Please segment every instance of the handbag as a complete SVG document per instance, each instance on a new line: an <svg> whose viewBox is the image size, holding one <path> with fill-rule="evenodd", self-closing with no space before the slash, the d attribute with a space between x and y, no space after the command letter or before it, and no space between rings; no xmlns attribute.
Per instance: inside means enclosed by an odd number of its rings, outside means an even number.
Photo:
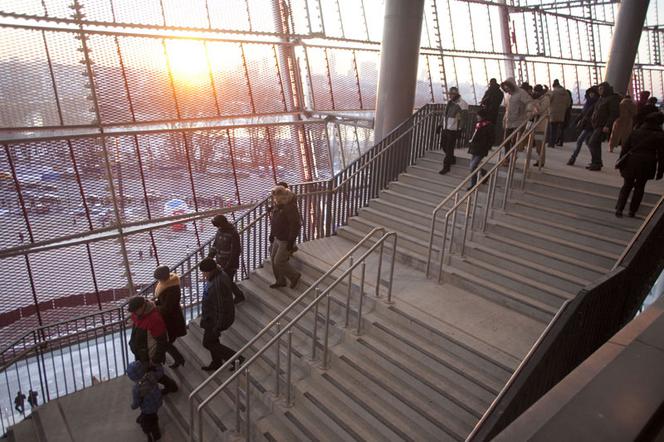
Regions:
<svg viewBox="0 0 664 442"><path fill-rule="evenodd" d="M615 169L620 169L626 165L627 164L627 160L630 154L631 154L631 150L625 154L620 156L616 161L615 165Z"/></svg>

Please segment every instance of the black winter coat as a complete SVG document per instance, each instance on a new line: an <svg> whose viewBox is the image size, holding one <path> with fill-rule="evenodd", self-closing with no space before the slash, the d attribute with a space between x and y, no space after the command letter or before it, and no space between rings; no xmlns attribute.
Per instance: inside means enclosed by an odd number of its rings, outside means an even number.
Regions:
<svg viewBox="0 0 664 442"><path fill-rule="evenodd" d="M591 119L592 127L594 129L607 127L611 129L615 120L619 117L619 105L621 98L611 90L610 92L600 97L595 105Z"/></svg>
<svg viewBox="0 0 664 442"><path fill-rule="evenodd" d="M661 179L664 174L664 132L660 126L652 125L646 123L640 128L633 131L623 145L620 156L629 155L626 160L622 165L620 169L621 176L628 179L634 178Z"/></svg>
<svg viewBox="0 0 664 442"><path fill-rule="evenodd" d="M659 112L658 108L653 104L648 103L643 106L639 107L636 115L634 119L634 128L638 128L644 123L646 116L654 112Z"/></svg>
<svg viewBox="0 0 664 442"><path fill-rule="evenodd" d="M208 256L214 258L219 266L230 275L239 268L239 261L242 250L240 236L236 229L231 223L219 227L217 231L211 248Z"/></svg>
<svg viewBox="0 0 664 442"><path fill-rule="evenodd" d="M272 220L270 237L270 241L276 238L282 241L287 241L291 244L294 244L299 234L301 226L298 208L294 201L276 205L272 210Z"/></svg>
<svg viewBox="0 0 664 442"><path fill-rule="evenodd" d="M485 157L489 152L494 141L495 127L491 121L487 120L483 120L476 123L474 132L470 141L470 145L468 151L470 154Z"/></svg>
<svg viewBox="0 0 664 442"><path fill-rule="evenodd" d="M204 330L221 331L228 329L233 324L235 315L233 298L230 279L225 273L217 268L208 279L208 284L202 300L202 309L200 325Z"/></svg>
<svg viewBox="0 0 664 442"><path fill-rule="evenodd" d="M490 84L482 99L480 103L481 107L487 111L487 119L495 124L498 119L498 115L500 106L504 98L504 94L500 88L499 84Z"/></svg>
<svg viewBox="0 0 664 442"><path fill-rule="evenodd" d="M168 342L172 343L177 338L186 335L187 331L185 319L180 304L181 297L180 284L180 279L176 274L171 273L168 280L158 282L155 288L155 302L165 324L168 332Z"/></svg>

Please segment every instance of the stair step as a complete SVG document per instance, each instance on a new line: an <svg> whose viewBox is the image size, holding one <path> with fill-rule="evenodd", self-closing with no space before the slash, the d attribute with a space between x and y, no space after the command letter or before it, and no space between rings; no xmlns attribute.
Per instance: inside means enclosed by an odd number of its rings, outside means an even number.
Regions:
<svg viewBox="0 0 664 442"><path fill-rule="evenodd" d="M595 203L588 203L580 202L552 195L548 193L527 190L526 195L530 197L531 202L533 197L538 200L541 204L553 207L557 207L572 208L571 211L583 211L583 213L589 213L594 217L599 217L605 219L614 216L615 209L606 205L605 206ZM632 222L626 222L625 224L634 226L641 223L647 215L647 211L643 209L635 216L636 220L632 219Z"/></svg>
<svg viewBox="0 0 664 442"><path fill-rule="evenodd" d="M521 200L511 201L508 210L510 214L524 214L534 218L543 219L565 225L571 228L577 227L613 238L618 241L628 243L634 235L636 230L630 227L620 225L614 221L616 219L590 219L581 215L563 210L548 207Z"/></svg>
<svg viewBox="0 0 664 442"><path fill-rule="evenodd" d="M470 273L453 265L448 265L444 267L446 278L452 277L455 283L460 284L462 288L469 290L494 302L525 314L530 317L536 320L544 323L548 323L556 313L558 309L547 304L485 279Z"/></svg>
<svg viewBox="0 0 664 442"><path fill-rule="evenodd" d="M556 269L550 266L541 265L531 260L520 257L512 253L508 253L496 248L489 247L481 243L470 241L468 244L469 255L473 257L508 270L511 269L534 279L567 291L571 293L576 293L582 288L590 284L591 281Z"/></svg>
<svg viewBox="0 0 664 442"><path fill-rule="evenodd" d="M584 230L580 228L569 227L555 222L517 213L508 213L498 214L495 218L514 226L535 231L544 235L559 238L569 242L588 247L614 255L620 255L628 243L590 231Z"/></svg>
<svg viewBox="0 0 664 442"><path fill-rule="evenodd" d="M588 246L569 241L522 227L522 226L517 227L498 219L489 219L488 224L490 231L495 234L530 243L530 244L584 261L591 263L603 269L603 271L608 271L613 265L619 257L619 253L610 253Z"/></svg>
<svg viewBox="0 0 664 442"><path fill-rule="evenodd" d="M27 418L22 421L10 427L7 433L7 438L9 442L46 442L46 440L40 438L39 434L33 422L32 418Z"/></svg>

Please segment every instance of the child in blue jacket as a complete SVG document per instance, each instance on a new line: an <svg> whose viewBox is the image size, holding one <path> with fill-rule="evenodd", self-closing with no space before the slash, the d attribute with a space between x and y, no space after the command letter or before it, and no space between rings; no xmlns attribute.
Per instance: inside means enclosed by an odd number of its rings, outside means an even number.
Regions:
<svg viewBox="0 0 664 442"><path fill-rule="evenodd" d="M131 408L136 409L140 407L141 413L136 421L140 424L143 431L148 437L148 442L152 442L161 439L158 417L158 411L162 403L162 395L157 381L163 374L163 367L158 365L146 371L140 361L134 361L127 366L127 375L135 384L132 389L132 399Z"/></svg>

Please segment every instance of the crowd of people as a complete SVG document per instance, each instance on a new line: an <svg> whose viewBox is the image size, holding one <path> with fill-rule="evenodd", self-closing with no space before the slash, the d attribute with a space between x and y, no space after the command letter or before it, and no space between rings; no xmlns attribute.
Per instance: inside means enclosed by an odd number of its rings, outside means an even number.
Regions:
<svg viewBox="0 0 664 442"><path fill-rule="evenodd" d="M131 409L141 409L136 421L151 442L161 438L158 415L163 396L178 392L178 384L163 371L167 353L174 361L168 366L173 370L185 365L186 360L174 344L177 339L188 333L181 305L181 278L166 266L158 266L153 273L156 283L152 300L137 296L130 299L127 306L131 316L132 329L129 345L135 359L127 368L127 375L133 381ZM208 372L216 371L226 362L232 360L231 371L244 363L245 358L221 342L221 334L231 327L235 319L235 305L245 301L245 294L233 280L240 266L242 250L240 236L235 226L223 215L212 217L212 223L217 230L208 254L198 265L204 280L201 307L200 326L203 330L202 345L210 352L211 362L200 368ZM290 191L286 182L280 182L272 191L273 204L268 211L271 217L270 250L275 281L270 288L288 287L295 289L302 275L290 264L290 258L297 248L295 243L301 228L300 218L295 194ZM22 412L25 396L20 393L15 400L16 408Z"/></svg>
<svg viewBox="0 0 664 442"><path fill-rule="evenodd" d="M574 150L567 162L567 166L574 166L584 144L588 147L591 159L586 169L590 171L601 171L604 166L602 159L602 143L608 140L608 151L613 152L617 147L621 147L620 157L616 164L624 181L616 205L616 216L621 217L629 195L634 192L630 201L629 216L635 216L643 196L646 182L650 179L661 179L664 172L664 134L662 127L664 116L657 106L657 97L651 97L648 91L641 92L638 101L634 102L630 95L620 96L607 81L591 87L585 93L585 102L577 118L572 122L572 94L555 78L550 89L545 85L538 84L533 86L524 81L519 86L511 76L499 84L496 79L491 79L481 102L473 132L469 142L471 180L468 190L475 186L479 175L483 174L485 170L477 170L483 158L487 156L496 140L496 128L500 107L504 102L505 110L502 122L504 140L522 127L534 124L543 116L548 116L548 122L539 123L533 130L536 139L535 148L537 159L533 165L537 167L544 167L547 146L553 148L563 146L565 130L571 127L579 132ZM454 151L468 106L454 86L448 91L448 102L442 119L436 130L440 137L440 146L445 154L440 174L447 174L455 163ZM511 149L519 137L515 133L504 146L505 154Z"/></svg>

